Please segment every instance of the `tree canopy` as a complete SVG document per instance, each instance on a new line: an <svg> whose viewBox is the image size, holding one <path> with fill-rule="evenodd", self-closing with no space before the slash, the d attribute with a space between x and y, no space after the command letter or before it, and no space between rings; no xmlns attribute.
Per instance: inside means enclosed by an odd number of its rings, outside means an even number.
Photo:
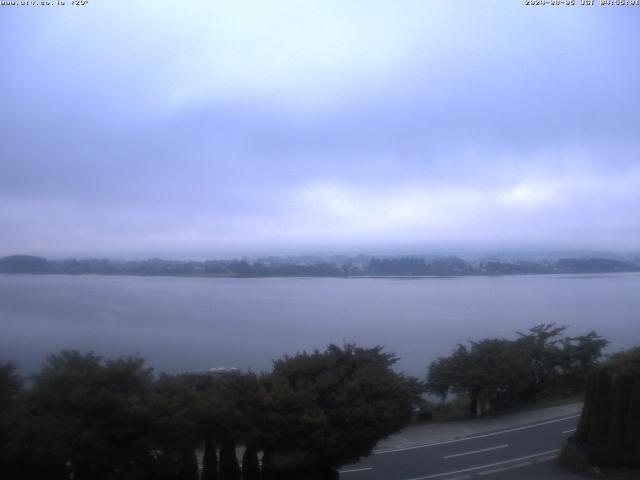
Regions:
<svg viewBox="0 0 640 480"><path fill-rule="evenodd" d="M238 372L221 373L213 372L155 375L140 357L107 359L90 352L65 351L49 356L29 388L24 388L13 364L0 364L0 473L3 478L39 479L154 480L198 480L199 475L196 451L204 446L202 479L240 480L241 474L235 445L244 445L245 480L260 478L258 451L264 452L263 463L271 473L312 478L368 453L379 440L404 426L411 416L414 386L408 380L390 369L396 358L379 347L368 349L346 344L343 348L331 345L324 351L287 356L275 361L272 372L260 375Z"/></svg>
<svg viewBox="0 0 640 480"><path fill-rule="evenodd" d="M470 413L475 414L490 413L521 401L533 400L546 392L557 391L569 393L583 390L586 377L602 356L602 351L608 342L595 332L577 337L561 337L567 327L551 323L537 325L524 332L518 332L518 338L513 340L501 339L487 339L469 342L469 346L460 344L455 348L450 356L439 358L430 365L427 377L427 390L443 399L450 393L469 396Z"/></svg>
<svg viewBox="0 0 640 480"><path fill-rule="evenodd" d="M614 355L610 360L599 366L589 374L584 407L576 433L570 440L587 458L590 463L602 466L640 468L640 347Z"/></svg>
<svg viewBox="0 0 640 480"><path fill-rule="evenodd" d="M397 360L393 354L383 352L381 347L365 349L350 345L339 347L331 344L324 352L303 353L275 361L273 372L265 381L265 409L263 445L268 452L271 465L278 469L293 469L319 465L333 467L352 462L369 453L379 440L402 428L412 417L412 391L409 382L390 368Z"/></svg>

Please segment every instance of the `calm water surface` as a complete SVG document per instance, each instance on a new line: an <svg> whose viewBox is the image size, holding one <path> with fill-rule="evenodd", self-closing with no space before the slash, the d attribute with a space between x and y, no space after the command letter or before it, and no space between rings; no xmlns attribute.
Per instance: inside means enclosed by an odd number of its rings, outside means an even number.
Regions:
<svg viewBox="0 0 640 480"><path fill-rule="evenodd" d="M34 275L0 275L0 360L16 359L24 373L36 369L47 354L67 348L90 349L107 356L139 354L147 358L151 366L164 371L202 370L215 366L235 366L256 371L269 370L273 358L300 350L322 348L331 342L355 342L363 346L381 344L402 357L396 368L411 374L423 376L430 360L449 353L456 343L491 336L514 337L514 332L544 321L570 325L569 334L580 334L594 329L612 341L610 351L640 345L640 273L595 275L556 275L404 279L263 278L259 279Z"/></svg>

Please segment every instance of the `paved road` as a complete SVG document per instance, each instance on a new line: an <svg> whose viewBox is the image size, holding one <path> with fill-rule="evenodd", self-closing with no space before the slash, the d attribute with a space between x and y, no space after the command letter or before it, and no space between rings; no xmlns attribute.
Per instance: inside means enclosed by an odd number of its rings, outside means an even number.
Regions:
<svg viewBox="0 0 640 480"><path fill-rule="evenodd" d="M471 435L462 438L406 447L379 450L359 463L343 467L340 472L341 480L463 480L475 478L484 478L493 480L522 479L567 479L580 478L557 470L554 461L561 447L577 425L579 415L573 414L524 425L519 425Z"/></svg>

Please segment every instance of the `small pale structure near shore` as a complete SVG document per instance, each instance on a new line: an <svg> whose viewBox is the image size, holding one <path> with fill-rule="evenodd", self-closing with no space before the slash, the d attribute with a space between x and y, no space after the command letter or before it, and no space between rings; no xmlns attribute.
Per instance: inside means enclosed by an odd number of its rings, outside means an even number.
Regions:
<svg viewBox="0 0 640 480"><path fill-rule="evenodd" d="M239 373L240 369L236 367L228 367L222 366L220 367L213 367L208 370L208 373L213 374L220 374Z"/></svg>

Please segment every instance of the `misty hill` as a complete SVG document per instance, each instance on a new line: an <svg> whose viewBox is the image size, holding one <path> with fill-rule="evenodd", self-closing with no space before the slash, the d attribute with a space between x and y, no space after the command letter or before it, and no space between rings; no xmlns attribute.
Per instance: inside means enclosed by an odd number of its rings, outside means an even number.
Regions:
<svg viewBox="0 0 640 480"><path fill-rule="evenodd" d="M272 257L254 260L244 259L195 261L166 260L155 258L143 260L80 259L50 260L40 257L25 255L13 255L0 259L0 273L27 273L127 275L197 276L271 277L343 277L366 276L382 277L387 276L440 276L581 273L607 273L640 271L640 259L627 260L604 258L566 258L555 261L503 261L495 260L471 262L455 256L437 257L408 256L390 257L366 257L362 255L351 257L336 256L332 257Z"/></svg>
<svg viewBox="0 0 640 480"><path fill-rule="evenodd" d="M45 259L40 257L25 255L12 255L0 259L0 272L7 273L46 273L50 272L50 263Z"/></svg>
<svg viewBox="0 0 640 480"><path fill-rule="evenodd" d="M448 256L449 257L437 258L428 261L423 258L415 257L381 258L373 258L369 261L367 273L370 275L419 276L460 275L478 273L472 264L458 257Z"/></svg>
<svg viewBox="0 0 640 480"><path fill-rule="evenodd" d="M559 260L556 264L558 271L572 273L587 273L610 272L621 271L619 272L632 271L638 268L638 264L626 261L622 261L613 259L595 258L578 259L572 258Z"/></svg>

